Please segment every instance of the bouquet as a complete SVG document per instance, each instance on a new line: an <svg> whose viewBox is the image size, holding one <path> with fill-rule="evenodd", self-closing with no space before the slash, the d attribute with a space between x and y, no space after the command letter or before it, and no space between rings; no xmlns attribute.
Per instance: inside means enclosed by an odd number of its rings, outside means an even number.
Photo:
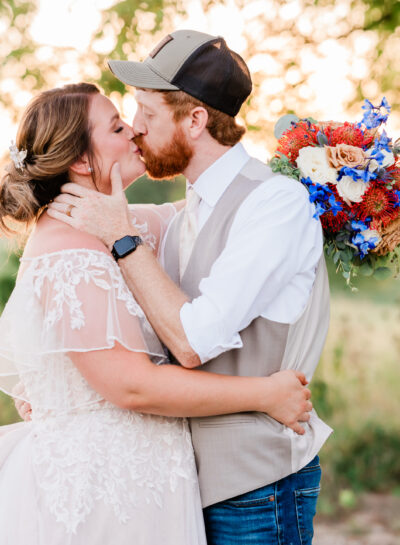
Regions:
<svg viewBox="0 0 400 545"><path fill-rule="evenodd" d="M318 122L310 118L302 119L290 114L280 119L275 127L275 134L278 139L278 146L270 165L273 171L295 178L307 187L310 201L315 205L315 218L321 221L324 233L326 253L351 287L354 276L360 274L381 279L400 273L400 147L389 138L382 126L386 123L391 109L384 97L379 106L375 106L367 99L362 107L364 114L360 123Z"/></svg>

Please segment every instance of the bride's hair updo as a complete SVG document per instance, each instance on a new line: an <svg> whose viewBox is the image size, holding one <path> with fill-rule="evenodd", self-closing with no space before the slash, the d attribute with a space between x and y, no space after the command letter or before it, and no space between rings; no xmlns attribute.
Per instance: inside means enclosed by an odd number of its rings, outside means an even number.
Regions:
<svg viewBox="0 0 400 545"><path fill-rule="evenodd" d="M20 122L16 140L18 150L26 150L27 154L22 167L18 169L13 161L5 166L6 173L2 178L0 184L0 230L7 234L13 233L13 229L6 223L7 219L27 225L37 219L42 209L59 194L61 185L69 181L68 168L86 152L89 156L89 162L92 169L93 155L91 147L90 129L88 113L91 95L99 93L99 89L94 85L86 83L73 84L43 92L34 98L27 107Z"/></svg>

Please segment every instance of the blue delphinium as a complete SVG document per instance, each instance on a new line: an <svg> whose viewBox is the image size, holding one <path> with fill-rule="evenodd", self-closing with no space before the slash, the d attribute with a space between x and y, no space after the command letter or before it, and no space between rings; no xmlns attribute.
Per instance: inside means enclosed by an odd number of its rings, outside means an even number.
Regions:
<svg viewBox="0 0 400 545"><path fill-rule="evenodd" d="M334 194L327 184L326 185L315 183L308 177L306 178L302 178L301 181L307 188L309 192L309 199L311 203L314 203L315 207L315 212L313 216L315 219L319 219L321 215L322 215L329 210L336 216L338 212L342 210L342 206L340 202L337 201Z"/></svg>
<svg viewBox="0 0 400 545"><path fill-rule="evenodd" d="M396 203L394 205L395 208L399 208L400 206L400 191L398 190L393 190L393 192L397 199Z"/></svg>
<svg viewBox="0 0 400 545"><path fill-rule="evenodd" d="M353 245L357 247L361 260L369 253L369 251L375 248L379 240L378 237L370 237L366 239L363 232L368 230L370 225L365 222L357 221L352 221L351 226L353 230L356 234L352 237L351 241Z"/></svg>
<svg viewBox="0 0 400 545"><path fill-rule="evenodd" d="M378 175L376 171L369 171L368 167L365 169L359 169L351 167L344 166L339 170L338 179L339 182L344 176L349 176L355 181L361 180L366 183L377 178Z"/></svg>
<svg viewBox="0 0 400 545"><path fill-rule="evenodd" d="M384 96L379 106L375 107L368 99L365 99L364 104L361 108L365 111L360 125L363 124L367 129L371 129L379 127L382 123L386 123L390 112L391 108L387 101L387 100ZM383 113L384 110L387 113Z"/></svg>
<svg viewBox="0 0 400 545"><path fill-rule="evenodd" d="M390 152L391 150L389 146L391 142L391 140L387 135L385 130L383 130L381 135L379 137L375 139L374 143L374 147L372 148L371 155L376 155L383 150Z"/></svg>

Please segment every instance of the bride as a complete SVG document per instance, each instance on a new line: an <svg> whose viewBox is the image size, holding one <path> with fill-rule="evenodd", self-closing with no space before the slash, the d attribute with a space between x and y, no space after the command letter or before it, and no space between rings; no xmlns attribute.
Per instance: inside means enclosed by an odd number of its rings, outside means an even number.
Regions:
<svg viewBox="0 0 400 545"><path fill-rule="evenodd" d="M31 422L5 428L0 441L0 545L91 545L113 543L120 545L202 545L206 544L195 463L186 416L204 416L245 411L262 411L291 427L298 420L307 420L311 404L303 375L288 370L263 378L233 377L188 370L168 363L167 357L149 322L133 297L109 251L98 240L47 216L46 205L59 194L60 186L69 180L110 194L110 173L113 163L118 161L125 186L146 171L128 125L123 122L111 102L93 85L82 83L40 93L26 109L19 127L16 144L10 148L12 159L0 185L0 229L12 235L15 222L27 226L34 225L23 255L16 285L0 320L0 388L10 394L17 383L24 385L20 398L32 404ZM144 240L156 254L163 235L179 204L133 206L131 219L140 229Z"/></svg>

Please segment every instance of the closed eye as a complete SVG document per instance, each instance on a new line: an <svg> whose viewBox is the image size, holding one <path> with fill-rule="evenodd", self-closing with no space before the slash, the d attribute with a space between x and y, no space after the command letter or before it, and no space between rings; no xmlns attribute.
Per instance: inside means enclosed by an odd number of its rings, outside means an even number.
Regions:
<svg viewBox="0 0 400 545"><path fill-rule="evenodd" d="M122 125L121 127L120 127L113 132L115 133L120 133L123 129Z"/></svg>

